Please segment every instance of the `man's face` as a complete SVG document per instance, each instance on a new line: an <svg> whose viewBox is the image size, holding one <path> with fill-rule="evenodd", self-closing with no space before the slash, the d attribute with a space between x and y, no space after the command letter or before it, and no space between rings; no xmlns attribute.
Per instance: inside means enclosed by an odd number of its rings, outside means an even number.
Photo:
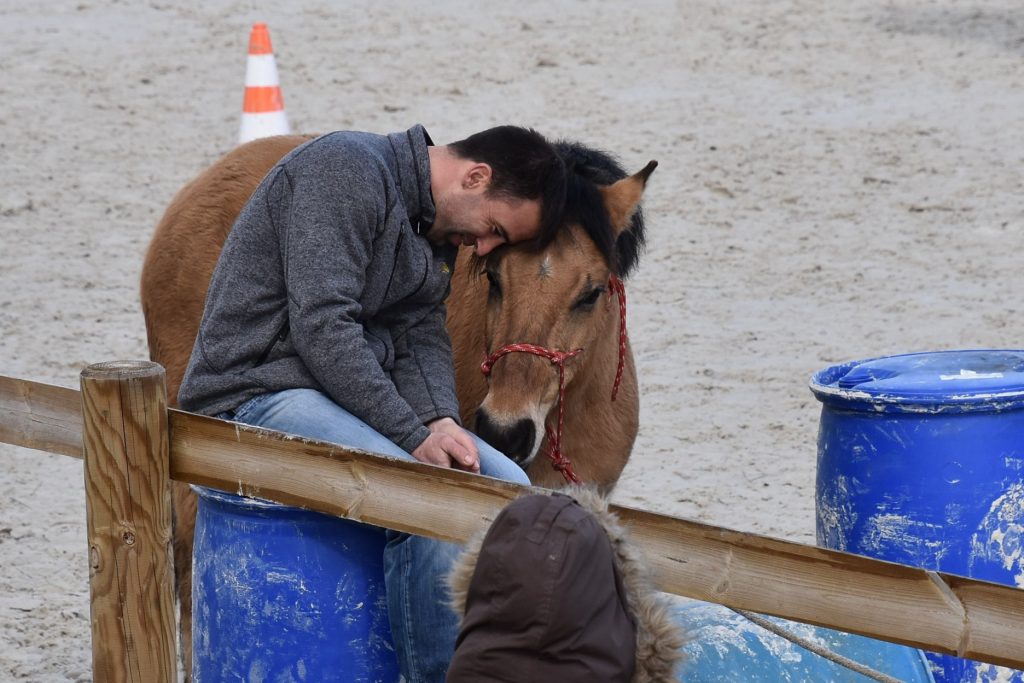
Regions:
<svg viewBox="0 0 1024 683"><path fill-rule="evenodd" d="M447 242L454 245L473 246L478 255L484 256L503 244L512 244L532 239L539 233L541 210L540 200L522 200L488 196L485 186L471 189L460 188L435 199L436 214L434 224L427 237L436 243Z"/></svg>

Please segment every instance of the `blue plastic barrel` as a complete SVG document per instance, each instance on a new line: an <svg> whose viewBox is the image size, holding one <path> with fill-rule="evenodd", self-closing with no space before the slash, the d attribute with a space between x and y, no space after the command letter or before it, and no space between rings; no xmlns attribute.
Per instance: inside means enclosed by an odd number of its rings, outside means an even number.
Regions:
<svg viewBox="0 0 1024 683"><path fill-rule="evenodd" d="M687 683L864 683L868 678L767 630L725 607L700 601L680 599L674 615L689 636L684 647L684 660L677 680ZM924 653L917 649L814 626L765 617L770 621L809 642L906 683L934 683Z"/></svg>
<svg viewBox="0 0 1024 683"><path fill-rule="evenodd" d="M810 387L822 405L818 447L816 498L816 524L818 545L939 571L1024 587L1024 350L975 350L908 354L847 363L822 370L813 376ZM1024 673L973 661L929 654L937 682L998 681L1024 683Z"/></svg>
<svg viewBox="0 0 1024 683"><path fill-rule="evenodd" d="M386 606L382 558L385 539L382 529L299 509L194 486L198 496L193 573L193 674L195 683L219 683L227 681L396 682L399 677Z"/></svg>

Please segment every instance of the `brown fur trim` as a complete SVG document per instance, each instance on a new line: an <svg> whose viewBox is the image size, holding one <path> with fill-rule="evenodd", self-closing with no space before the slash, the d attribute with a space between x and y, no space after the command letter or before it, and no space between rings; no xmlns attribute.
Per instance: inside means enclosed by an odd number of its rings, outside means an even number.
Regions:
<svg viewBox="0 0 1024 683"><path fill-rule="evenodd" d="M484 527L473 535L464 547L446 578L449 590L449 603L461 622L465 614L467 598L469 587L485 537L489 527Z"/></svg>
<svg viewBox="0 0 1024 683"><path fill-rule="evenodd" d="M608 509L608 501L595 487L565 487L561 492L572 497L585 509L595 515L611 541L617 560L617 565L626 591L631 613L637 624L637 644L636 669L631 683L667 683L675 680L676 669L681 660L685 636L680 626L672 619L669 599L654 588L644 559L640 551L629 541L628 532L616 515Z"/></svg>

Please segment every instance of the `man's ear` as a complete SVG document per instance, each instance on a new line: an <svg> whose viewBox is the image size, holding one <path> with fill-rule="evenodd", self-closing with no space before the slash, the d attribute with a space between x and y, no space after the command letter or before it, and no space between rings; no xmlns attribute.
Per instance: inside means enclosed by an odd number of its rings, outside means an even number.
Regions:
<svg viewBox="0 0 1024 683"><path fill-rule="evenodd" d="M492 176L492 170L488 163L476 162L467 168L463 175L462 188L468 190L482 189L486 190L489 187Z"/></svg>

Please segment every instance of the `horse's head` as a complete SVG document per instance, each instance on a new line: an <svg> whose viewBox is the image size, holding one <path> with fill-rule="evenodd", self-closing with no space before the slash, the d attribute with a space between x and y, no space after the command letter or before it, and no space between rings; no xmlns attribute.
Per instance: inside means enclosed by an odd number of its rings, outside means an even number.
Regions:
<svg viewBox="0 0 1024 683"><path fill-rule="evenodd" d="M562 154L575 172L569 195L566 225L552 242L541 250L523 245L500 250L473 263L488 286L484 334L489 388L475 415L475 432L525 468L535 458L545 438L545 425L557 426L560 389L563 385L573 404L570 410L587 410L587 401L610 401L619 355L619 307L612 284L632 270L644 241L643 220L638 206L647 179L656 166L656 161L629 178L618 164L606 155L575 144L560 143ZM560 379L559 359L577 352L563 361L564 380Z"/></svg>

